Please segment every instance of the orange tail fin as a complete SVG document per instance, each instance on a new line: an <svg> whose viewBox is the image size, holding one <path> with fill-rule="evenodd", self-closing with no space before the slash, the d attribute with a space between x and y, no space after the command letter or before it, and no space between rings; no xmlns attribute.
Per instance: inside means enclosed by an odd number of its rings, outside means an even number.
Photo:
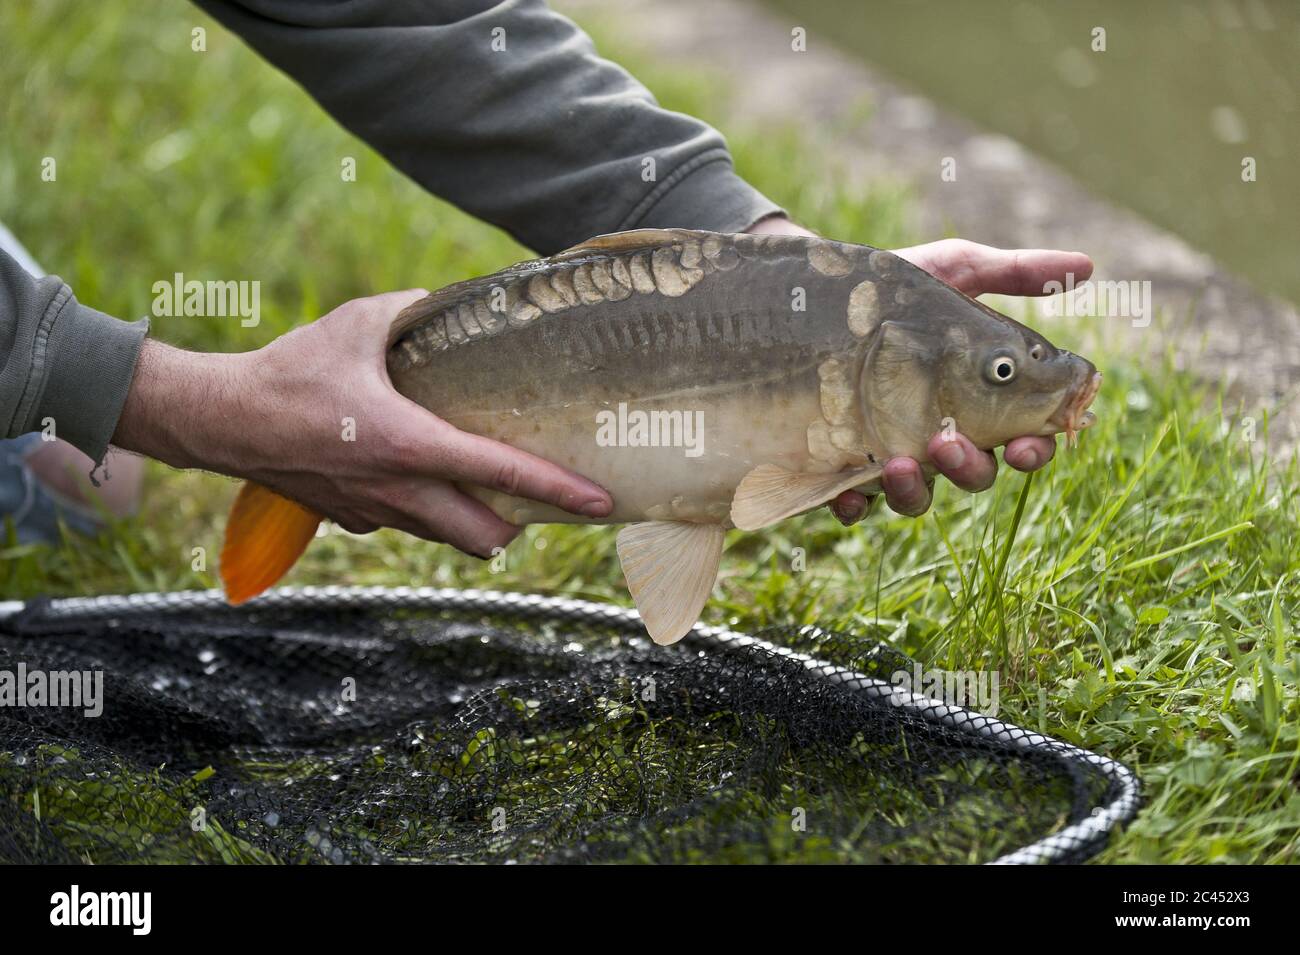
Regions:
<svg viewBox="0 0 1300 955"><path fill-rule="evenodd" d="M220 571L228 602L233 605L238 605L260 594L279 580L296 562L312 539L322 519L320 515L255 483L245 483L240 490L229 515L220 562Z"/></svg>

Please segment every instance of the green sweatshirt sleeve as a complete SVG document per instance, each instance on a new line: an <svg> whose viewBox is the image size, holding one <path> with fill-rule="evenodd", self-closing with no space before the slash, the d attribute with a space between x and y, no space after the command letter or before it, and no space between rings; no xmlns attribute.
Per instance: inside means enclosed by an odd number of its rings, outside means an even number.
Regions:
<svg viewBox="0 0 1300 955"><path fill-rule="evenodd" d="M102 459L116 427L148 326L146 318L130 324L79 304L66 284L54 276L36 279L0 250L0 422L6 438L44 429L52 420L55 435L71 443L98 462Z"/></svg>
<svg viewBox="0 0 1300 955"><path fill-rule="evenodd" d="M429 191L502 228L533 249L549 254L597 234L644 227L686 227L735 232L780 209L735 174L723 136L702 121L660 108L649 91L618 66L597 56L591 40L572 22L536 0L354 0L340 3L306 3L294 0L196 0L203 7L301 85L334 117Z"/></svg>

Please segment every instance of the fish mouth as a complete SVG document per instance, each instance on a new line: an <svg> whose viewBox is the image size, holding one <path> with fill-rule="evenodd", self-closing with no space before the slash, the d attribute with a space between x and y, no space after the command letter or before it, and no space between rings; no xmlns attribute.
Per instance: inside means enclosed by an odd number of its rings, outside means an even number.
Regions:
<svg viewBox="0 0 1300 955"><path fill-rule="evenodd" d="M1088 409L1100 390L1103 375L1089 365L1085 371L1082 381L1068 393L1060 406L1049 420L1049 424L1053 429L1052 434L1064 432L1071 447L1077 445L1077 433L1095 423L1096 414Z"/></svg>

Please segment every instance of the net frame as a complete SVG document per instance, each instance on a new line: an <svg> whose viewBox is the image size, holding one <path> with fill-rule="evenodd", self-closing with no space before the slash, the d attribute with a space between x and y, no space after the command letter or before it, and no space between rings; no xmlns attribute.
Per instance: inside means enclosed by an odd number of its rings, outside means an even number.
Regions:
<svg viewBox="0 0 1300 955"><path fill-rule="evenodd" d="M1113 800L1093 807L1088 818L988 862L992 865L1026 865L1078 860L1100 852L1113 830L1135 818L1141 803L1140 784L1134 771L1119 761L990 716L920 694L878 679L735 630L698 624L683 639L689 647L705 652L738 648L755 648L795 661L820 678L909 711L927 721L1022 749L1045 751L1061 759L1080 763L1102 773L1112 784ZM643 626L636 610L575 598L489 590L444 588L311 586L275 588L245 605L250 609L417 609L429 611L487 612L541 620L596 623L623 633L642 634ZM139 613L164 613L229 607L222 591L215 589L59 598L42 603L42 615L48 619L99 619ZM26 605L21 601L0 601L0 620L21 612ZM821 630L812 626L800 629L803 635L816 636Z"/></svg>

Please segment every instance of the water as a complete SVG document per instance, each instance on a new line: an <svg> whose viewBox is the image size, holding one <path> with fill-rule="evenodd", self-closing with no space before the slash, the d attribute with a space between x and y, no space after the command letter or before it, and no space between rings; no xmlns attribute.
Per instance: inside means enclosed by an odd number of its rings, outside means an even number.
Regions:
<svg viewBox="0 0 1300 955"><path fill-rule="evenodd" d="M1300 108L1300 3L1290 0L1149 0L1140 4L1121 0L871 0L768 0L786 19L809 30L809 43L832 42L956 112L1019 140L1071 173L1088 187L1180 235L1256 285L1300 303ZM1242 182L1242 162L1254 158L1257 181ZM1105 52L1093 51L1096 27L1105 28Z"/></svg>

